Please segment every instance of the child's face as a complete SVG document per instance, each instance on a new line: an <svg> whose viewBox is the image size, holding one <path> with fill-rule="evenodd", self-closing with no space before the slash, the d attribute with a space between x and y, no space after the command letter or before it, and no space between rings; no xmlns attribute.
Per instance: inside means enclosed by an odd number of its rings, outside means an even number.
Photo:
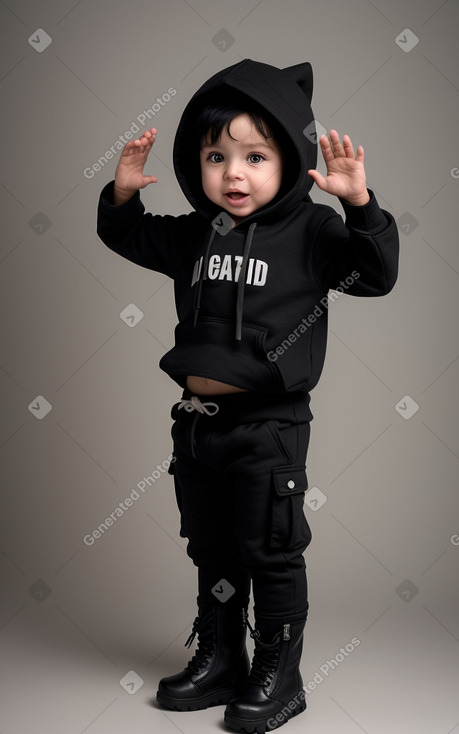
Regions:
<svg viewBox="0 0 459 734"><path fill-rule="evenodd" d="M229 213L237 225L246 217L273 199L279 191L282 177L282 161L280 151L272 136L266 141L260 134L247 114L242 114L232 120L230 124L231 139L224 128L215 145L209 145L206 139L202 139L200 155L203 191L210 200Z"/></svg>

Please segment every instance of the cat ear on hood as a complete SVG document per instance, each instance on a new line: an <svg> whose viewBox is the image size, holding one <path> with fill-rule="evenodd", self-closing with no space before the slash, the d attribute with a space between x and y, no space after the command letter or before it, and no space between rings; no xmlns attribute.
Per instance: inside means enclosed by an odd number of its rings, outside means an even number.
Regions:
<svg viewBox="0 0 459 734"><path fill-rule="evenodd" d="M293 77L306 96L310 104L312 100L313 84L313 76L312 67L309 62L304 62L284 69L282 70Z"/></svg>

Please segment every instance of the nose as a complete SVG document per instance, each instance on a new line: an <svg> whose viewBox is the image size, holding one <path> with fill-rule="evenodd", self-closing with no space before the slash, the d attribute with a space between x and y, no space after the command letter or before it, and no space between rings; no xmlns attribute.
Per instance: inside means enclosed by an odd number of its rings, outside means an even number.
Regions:
<svg viewBox="0 0 459 734"><path fill-rule="evenodd" d="M237 157L232 158L227 160L227 164L225 170L224 176L229 180L235 180L233 179L242 180L243 178L243 174L241 168L240 163Z"/></svg>

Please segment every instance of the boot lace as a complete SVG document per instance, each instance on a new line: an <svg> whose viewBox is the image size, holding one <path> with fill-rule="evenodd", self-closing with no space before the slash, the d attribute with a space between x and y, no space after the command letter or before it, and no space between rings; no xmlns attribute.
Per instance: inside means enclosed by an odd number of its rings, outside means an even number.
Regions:
<svg viewBox="0 0 459 734"><path fill-rule="evenodd" d="M211 614L204 618L196 617L193 624L191 633L185 643L185 647L190 647L198 633L198 644L195 652L192 658L186 666L192 673L197 674L207 665L210 657L215 650L216 645Z"/></svg>
<svg viewBox="0 0 459 734"><path fill-rule="evenodd" d="M253 658L249 678L250 681L264 686L270 685L272 681L278 665L280 650L280 643L281 632L277 633L270 643L261 642L259 630L254 629L250 624L246 613L244 613L244 624L250 629L250 636L254 639L255 645Z"/></svg>

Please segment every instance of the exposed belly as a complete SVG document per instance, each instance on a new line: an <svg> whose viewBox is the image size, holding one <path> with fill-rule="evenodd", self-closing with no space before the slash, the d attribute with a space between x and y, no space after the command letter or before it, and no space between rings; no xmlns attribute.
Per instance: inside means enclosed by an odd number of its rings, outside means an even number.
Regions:
<svg viewBox="0 0 459 734"><path fill-rule="evenodd" d="M212 379L196 376L188 376L186 381L187 387L191 392L197 395L212 395L233 393L246 391L247 390Z"/></svg>

